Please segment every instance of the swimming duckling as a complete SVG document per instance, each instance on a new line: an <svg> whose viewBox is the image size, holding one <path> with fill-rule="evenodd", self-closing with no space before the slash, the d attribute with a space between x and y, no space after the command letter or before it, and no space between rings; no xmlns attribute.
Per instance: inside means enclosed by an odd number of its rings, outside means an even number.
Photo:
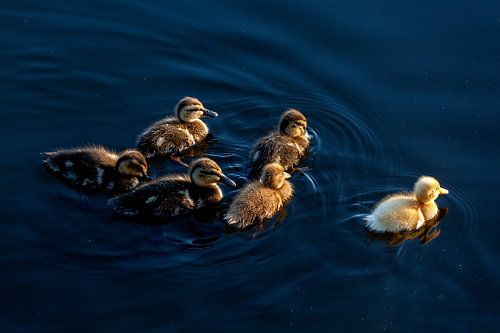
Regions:
<svg viewBox="0 0 500 333"><path fill-rule="evenodd" d="M376 232L394 232L416 230L423 226L425 222L436 217L439 211L435 201L440 195L444 195L450 192L446 189L441 187L439 183L435 178L427 176L422 176L415 182L413 193L400 193L388 196L379 203L374 209L370 215L366 217L366 225L369 230Z"/></svg>
<svg viewBox="0 0 500 333"><path fill-rule="evenodd" d="M228 211L224 218L229 226L241 229L245 228L251 225L255 222L259 222L273 217L293 195L293 188L290 182L286 180L291 177L279 163L271 163L264 166L260 179L252 181L245 186L232 202Z"/></svg>
<svg viewBox="0 0 500 333"><path fill-rule="evenodd" d="M269 134L259 139L250 152L252 162L250 174L250 179L258 179L264 166L269 163L278 163L282 165L286 171L291 172L304 156L309 144L309 140L307 132L307 119L301 112L295 109L289 109L282 114L280 121L278 130L273 131Z"/></svg>
<svg viewBox="0 0 500 333"><path fill-rule="evenodd" d="M207 116L210 117L218 117L217 113L206 108L197 98L189 97L184 97L178 103L175 108L176 117L168 117L154 123L148 128L138 137L137 142L138 149L147 159L157 156L171 156L184 151L205 139L208 133L208 127L200 118Z"/></svg>
<svg viewBox="0 0 500 333"><path fill-rule="evenodd" d="M222 182L228 186L235 187L236 185L233 181L223 174L221 168L212 160L208 158L201 158L192 163L189 174L167 175L144 184L122 195L110 200L109 203L114 209L117 215L122 216L135 216L142 215L158 217L170 217L177 216L192 210L201 208L210 204L214 204L222 200L223 194L217 183Z"/></svg>
<svg viewBox="0 0 500 333"><path fill-rule="evenodd" d="M126 150L120 153L119 155L100 146L79 148L58 150L58 151L42 153L43 159L42 165L48 173L52 175L65 184L79 191L91 194L104 193L109 195L121 193L129 190L138 185L142 181L148 179L147 174L148 166L145 158L140 152L133 150Z"/></svg>
<svg viewBox="0 0 500 333"><path fill-rule="evenodd" d="M439 237L441 233L439 226L440 222L448 212L448 208L439 208L439 212L434 218L427 220L421 228L415 230L396 232L391 233L387 232L384 233L368 231L367 236L369 237L369 241L380 241L390 246L398 246L407 241L418 239L420 244L424 245Z"/></svg>

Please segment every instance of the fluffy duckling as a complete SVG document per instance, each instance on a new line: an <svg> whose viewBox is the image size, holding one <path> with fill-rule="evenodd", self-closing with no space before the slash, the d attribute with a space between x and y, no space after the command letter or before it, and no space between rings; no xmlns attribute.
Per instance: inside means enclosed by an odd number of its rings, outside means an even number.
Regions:
<svg viewBox="0 0 500 333"><path fill-rule="evenodd" d="M260 138L251 150L251 163L250 179L258 179L264 166L269 163L278 163L282 165L286 171L291 172L304 156L309 144L309 140L307 132L307 119L301 112L295 109L289 109L282 114L279 124L279 128L266 136Z"/></svg>
<svg viewBox="0 0 500 333"><path fill-rule="evenodd" d="M259 222L273 217L293 195L293 188L290 182L286 180L291 177L279 163L271 163L264 166L260 179L252 181L245 186L232 202L228 211L225 217L227 224L232 227L243 229L251 225L255 222Z"/></svg>
<svg viewBox="0 0 500 333"><path fill-rule="evenodd" d="M222 182L227 185L232 187L236 186L235 182L224 175L220 167L212 160L208 158L201 158L192 163L189 174L167 175L144 184L122 195L110 200L109 203L114 209L117 215L127 217L141 215L159 217L172 217L177 216L192 210L201 208L210 204L216 203L222 200L223 194L217 183Z"/></svg>
<svg viewBox="0 0 500 333"><path fill-rule="evenodd" d="M441 232L439 228L439 224L444 217L448 212L448 208L440 208L438 214L433 218L425 222L424 226L418 229L414 230L398 232L388 233L369 232L368 237L373 241L380 241L390 246L398 246L407 241L418 239L420 244L426 244L439 237Z"/></svg>
<svg viewBox="0 0 500 333"><path fill-rule="evenodd" d="M369 230L376 232L394 232L416 230L423 226L425 222L436 217L439 211L435 201L440 195L444 195L450 192L446 189L441 187L439 183L435 178L427 176L422 176L415 182L413 193L400 193L388 196L379 203L375 207L371 214L366 217L366 225Z"/></svg>
<svg viewBox="0 0 500 333"><path fill-rule="evenodd" d="M205 139L208 133L208 127L200 118L207 116L210 117L218 117L217 113L206 108L197 98L189 97L184 97L178 103L175 108L175 112L176 116L165 118L153 124L148 128L138 137L137 142L138 150L145 155L147 159L157 156L170 156L184 151Z"/></svg>
<svg viewBox="0 0 500 333"><path fill-rule="evenodd" d="M121 193L129 190L138 185L142 181L147 179L148 166L145 158L140 152L133 150L126 150L118 155L104 147L96 146L71 149L65 149L52 152L42 153L43 159L42 164L46 171L65 184L79 191L91 194L104 193L109 195Z"/></svg>

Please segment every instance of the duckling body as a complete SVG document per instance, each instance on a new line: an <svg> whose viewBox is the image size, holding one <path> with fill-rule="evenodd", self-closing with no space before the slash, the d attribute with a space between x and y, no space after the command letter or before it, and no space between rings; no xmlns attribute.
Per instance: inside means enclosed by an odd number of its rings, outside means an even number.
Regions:
<svg viewBox="0 0 500 333"><path fill-rule="evenodd" d="M160 217L174 217L205 206L216 203L222 200L223 194L216 182L223 182L230 186L236 186L236 184L226 176L222 172L219 166L213 161L207 158L202 158L193 163L189 174L172 175L164 176L142 185L125 194L110 200L110 204L114 207L116 214L122 216L137 216L142 215Z"/></svg>
<svg viewBox="0 0 500 333"><path fill-rule="evenodd" d="M369 230L376 232L393 232L417 230L425 224L425 222L437 216L439 210L435 202L440 194L449 194L448 190L441 187L438 181L434 178L426 176L421 176L415 184L413 193L400 193L388 196L379 203L374 209L370 215L366 217L366 225Z"/></svg>
<svg viewBox="0 0 500 333"><path fill-rule="evenodd" d="M251 151L251 164L250 179L258 179L264 166L270 163L280 163L286 170L290 172L300 161L304 157L309 145L309 141L307 133L307 119L301 112L295 109L290 109L282 114L278 130L276 130L258 140Z"/></svg>
<svg viewBox="0 0 500 333"><path fill-rule="evenodd" d="M53 152L42 153L43 157L42 165L47 172L68 186L82 192L90 194L95 194L102 193L110 195L121 193L129 190L140 184L147 175L147 162L143 155L137 151L132 150L128 150L121 153L119 155L103 147L98 146L94 147L88 147L60 150Z"/></svg>
<svg viewBox="0 0 500 333"><path fill-rule="evenodd" d="M208 133L208 127L200 118L205 116L212 117L219 116L213 111L206 109L198 99L190 97L185 97L179 101L175 108L176 116L168 117L156 122L149 127L138 137L137 142L138 149L147 158L151 158L157 156L169 156L181 153L205 139Z"/></svg>
<svg viewBox="0 0 500 333"><path fill-rule="evenodd" d="M227 224L236 228L243 229L252 225L253 223L272 218L284 205L293 195L293 188L290 182L285 180L291 176L285 172L283 167L276 163L266 164L263 170L260 180L255 180L248 183L235 198L231 204L225 218Z"/></svg>

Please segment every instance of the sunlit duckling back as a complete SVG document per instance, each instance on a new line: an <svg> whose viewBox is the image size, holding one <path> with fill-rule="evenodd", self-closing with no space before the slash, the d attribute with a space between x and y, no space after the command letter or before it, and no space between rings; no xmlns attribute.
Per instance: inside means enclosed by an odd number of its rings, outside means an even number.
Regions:
<svg viewBox="0 0 500 333"><path fill-rule="evenodd" d="M132 189L148 178L147 176L148 166L145 158L140 152L133 150L127 150L117 154L103 147L97 146L71 149L65 149L52 152L42 153L43 157L43 165L47 172L65 184L79 191L90 194L94 193L117 194Z"/></svg>
<svg viewBox="0 0 500 333"><path fill-rule="evenodd" d="M293 195L293 189L291 183L285 179L291 177L280 164L274 163L266 165L263 169L260 179L249 182L234 199L225 217L227 224L236 228L245 228L250 226L254 223L273 217Z"/></svg>
<svg viewBox="0 0 500 333"><path fill-rule="evenodd" d="M217 183L221 182L234 188L236 184L224 174L216 162L208 158L201 158L192 163L189 174L177 174L164 176L142 185L131 191L109 201L109 203L114 209L117 215L126 216L133 216L142 215L160 217L171 217L180 215L193 210L198 209L211 204L214 204L222 200L223 194Z"/></svg>
<svg viewBox="0 0 500 333"><path fill-rule="evenodd" d="M427 176L422 176L415 182L413 193L400 193L388 196L375 206L371 214L366 217L366 225L369 230L376 232L394 232L415 230L423 226L425 222L435 217L439 211L435 201L440 195L449 194L448 190L441 187L439 183L435 178Z"/></svg>
<svg viewBox="0 0 500 333"><path fill-rule="evenodd" d="M170 156L181 153L205 139L208 133L208 126L199 118L206 117L218 117L217 113L206 108L197 98L191 97L183 97L177 104L175 108L175 116L165 118L153 124L148 128L138 137L137 142L138 150L143 153L146 158L151 158L157 156Z"/></svg>
<svg viewBox="0 0 500 333"><path fill-rule="evenodd" d="M250 178L255 179L259 177L264 166L269 163L280 163L289 173L297 165L304 156L309 145L309 141L307 131L307 119L301 112L295 109L289 109L283 113L280 120L278 129L259 139L252 149L250 154L251 160L251 165Z"/></svg>

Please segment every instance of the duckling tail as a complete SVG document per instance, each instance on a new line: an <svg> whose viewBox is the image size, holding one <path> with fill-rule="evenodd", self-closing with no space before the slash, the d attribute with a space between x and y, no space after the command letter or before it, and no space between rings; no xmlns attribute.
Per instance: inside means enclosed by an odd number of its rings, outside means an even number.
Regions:
<svg viewBox="0 0 500 333"><path fill-rule="evenodd" d="M46 153L39 153L43 156L42 161L42 165L46 171L50 173L55 174L59 173L61 169L60 168L57 164L52 158L54 154L55 153L48 152Z"/></svg>
<svg viewBox="0 0 500 333"><path fill-rule="evenodd" d="M55 153L53 152L41 152L40 155L45 159L52 157Z"/></svg>
<svg viewBox="0 0 500 333"><path fill-rule="evenodd" d="M379 226L378 222L376 218L373 214L371 214L366 216L362 219L365 221L365 226L370 230L375 231L379 231Z"/></svg>

